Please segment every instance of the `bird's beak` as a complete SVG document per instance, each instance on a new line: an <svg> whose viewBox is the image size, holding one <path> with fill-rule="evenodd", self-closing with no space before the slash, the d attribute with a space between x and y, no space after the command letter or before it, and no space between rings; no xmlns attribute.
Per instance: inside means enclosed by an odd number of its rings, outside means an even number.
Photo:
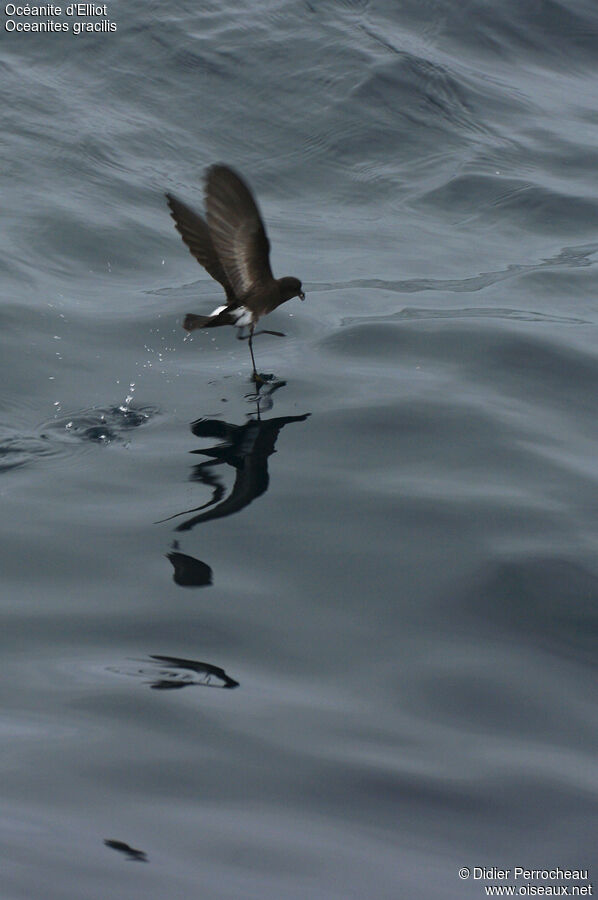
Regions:
<svg viewBox="0 0 598 900"><path fill-rule="evenodd" d="M305 300L305 295L303 291L300 291L298 295L300 300L303 301Z"/></svg>

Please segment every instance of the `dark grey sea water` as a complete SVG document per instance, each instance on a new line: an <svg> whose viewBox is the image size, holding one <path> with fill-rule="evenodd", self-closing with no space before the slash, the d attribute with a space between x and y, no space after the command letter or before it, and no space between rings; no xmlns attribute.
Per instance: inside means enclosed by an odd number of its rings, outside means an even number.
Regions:
<svg viewBox="0 0 598 900"><path fill-rule="evenodd" d="M597 836L598 435L598 7L593 0L248 0L233 2L108 3L113 33L8 33L3 20L0 53L2 202L0 340L2 900L188 900L366 900L482 898L487 884L530 885L528 880L473 879L475 866L591 868ZM274 272L301 277L308 297L277 309L267 324L288 336L256 338L258 368L275 376L255 401L247 349L228 328L184 338L183 314L210 312L222 294L186 251L167 212L164 190L202 208L202 170L218 160L239 168L256 191L270 232Z"/></svg>

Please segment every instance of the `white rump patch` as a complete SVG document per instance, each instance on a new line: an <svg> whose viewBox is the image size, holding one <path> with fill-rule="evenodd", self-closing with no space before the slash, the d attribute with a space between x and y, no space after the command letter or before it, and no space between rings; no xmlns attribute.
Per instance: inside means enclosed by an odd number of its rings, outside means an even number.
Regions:
<svg viewBox="0 0 598 900"><path fill-rule="evenodd" d="M235 325L239 327L251 326L253 319L251 310L243 306L241 306L234 310L231 310L231 314L235 319Z"/></svg>
<svg viewBox="0 0 598 900"><path fill-rule="evenodd" d="M242 328L246 326L250 326L253 320L251 310L243 306L230 310L230 314L234 320L234 325L237 327ZM222 305L213 310L214 311L210 314L213 318L228 309L227 305Z"/></svg>

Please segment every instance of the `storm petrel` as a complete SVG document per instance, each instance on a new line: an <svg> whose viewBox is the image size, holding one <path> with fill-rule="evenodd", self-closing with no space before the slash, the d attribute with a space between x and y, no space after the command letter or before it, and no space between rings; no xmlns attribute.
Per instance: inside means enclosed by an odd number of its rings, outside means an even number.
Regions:
<svg viewBox="0 0 598 900"><path fill-rule="evenodd" d="M217 164L207 170L205 181L205 219L168 192L166 198L176 227L193 256L225 290L226 301L207 316L187 314L182 325L187 330L233 325L239 329L238 337L242 339L247 328L254 379L258 380L252 345L255 327L259 319L293 297L304 298L301 281L294 277L273 278L269 260L270 243L256 202L249 188L240 175L228 166ZM261 332L283 336L278 332Z"/></svg>

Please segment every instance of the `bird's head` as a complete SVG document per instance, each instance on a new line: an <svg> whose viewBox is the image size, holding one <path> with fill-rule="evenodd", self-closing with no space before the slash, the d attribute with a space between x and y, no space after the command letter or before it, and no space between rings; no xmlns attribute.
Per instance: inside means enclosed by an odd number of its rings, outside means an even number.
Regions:
<svg viewBox="0 0 598 900"><path fill-rule="evenodd" d="M305 300L305 295L302 289L302 284L300 280L294 277L287 276L279 279L279 286L281 297L281 303L285 302L290 299L297 296L302 300Z"/></svg>

